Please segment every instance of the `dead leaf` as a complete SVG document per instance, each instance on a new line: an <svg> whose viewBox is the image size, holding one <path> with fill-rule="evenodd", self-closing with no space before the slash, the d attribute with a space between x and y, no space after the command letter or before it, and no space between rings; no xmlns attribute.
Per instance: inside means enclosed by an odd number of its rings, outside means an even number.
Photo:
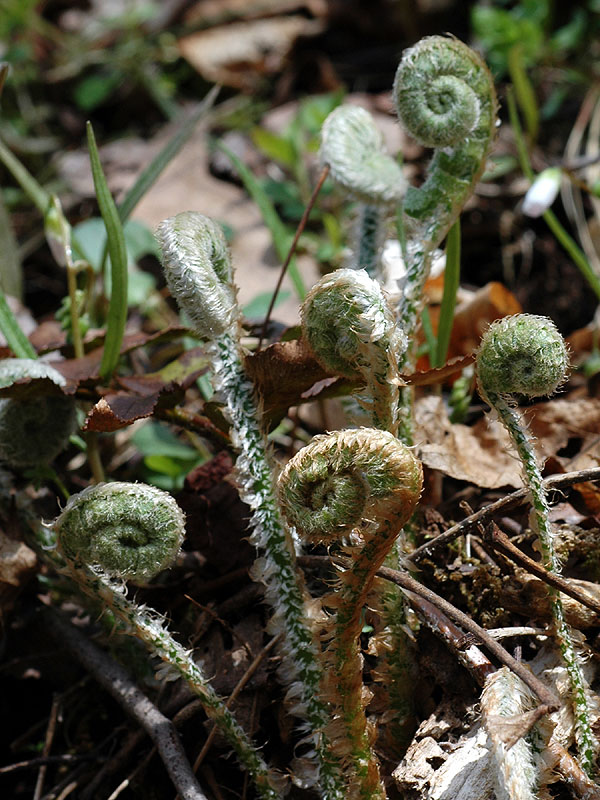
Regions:
<svg viewBox="0 0 600 800"><path fill-rule="evenodd" d="M274 74L281 70L286 56L299 36L316 36L325 28L321 22L298 15L286 16L232 23L191 34L178 40L179 50L184 58L208 81L222 84L247 91L255 89L264 75Z"/></svg>
<svg viewBox="0 0 600 800"><path fill-rule="evenodd" d="M467 481L486 488L499 488L505 486L522 487L520 464L512 452L509 437L499 422L485 418L472 427L450 423L443 401L438 397L429 396L417 401L415 408L416 428L415 438L418 448L419 456L425 465L457 479Z"/></svg>

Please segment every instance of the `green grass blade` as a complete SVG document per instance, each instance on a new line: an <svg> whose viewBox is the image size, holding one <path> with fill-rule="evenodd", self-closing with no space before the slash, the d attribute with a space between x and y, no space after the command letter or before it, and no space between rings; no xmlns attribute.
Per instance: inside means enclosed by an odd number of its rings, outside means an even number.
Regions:
<svg viewBox="0 0 600 800"><path fill-rule="evenodd" d="M539 128L539 111L534 89L527 75L523 61L522 47L518 44L510 48L508 55L508 68L518 103L525 119L526 126L531 142L536 142Z"/></svg>
<svg viewBox="0 0 600 800"><path fill-rule="evenodd" d="M197 124L213 105L221 87L214 86L203 100L196 112L187 120L180 127L146 168L141 173L118 207L119 217L123 223L127 220L135 207L158 178L165 168L188 140L192 134Z"/></svg>
<svg viewBox="0 0 600 800"><path fill-rule="evenodd" d="M104 348L100 369L101 378L106 379L110 377L118 362L127 316L127 254L123 229L116 206L108 188L101 165L92 125L87 121L87 135L92 173L98 204L107 232L108 251L111 261L111 292Z"/></svg>
<svg viewBox="0 0 600 800"><path fill-rule="evenodd" d="M459 286L460 272L461 239L460 224L460 218L458 218L448 233L446 244L446 263L444 277L444 284L437 337L436 367L443 366L446 360L452 330L457 291Z"/></svg>
<svg viewBox="0 0 600 800"><path fill-rule="evenodd" d="M8 304L4 294L0 289L0 329L4 335L9 346L17 358L32 359L37 359L37 354L33 347L21 329L15 317Z"/></svg>
<svg viewBox="0 0 600 800"><path fill-rule="evenodd" d="M10 172L30 200L38 209L43 216L45 214L50 202L50 196L2 141L0 139L0 160Z"/></svg>
<svg viewBox="0 0 600 800"><path fill-rule="evenodd" d="M270 199L252 173L241 160L240 158L219 141L215 145L229 158L237 171L246 189L258 207L269 230L279 259L284 263L293 238L281 220ZM306 297L307 290L294 258L291 259L288 269L289 275L296 292L301 302Z"/></svg>

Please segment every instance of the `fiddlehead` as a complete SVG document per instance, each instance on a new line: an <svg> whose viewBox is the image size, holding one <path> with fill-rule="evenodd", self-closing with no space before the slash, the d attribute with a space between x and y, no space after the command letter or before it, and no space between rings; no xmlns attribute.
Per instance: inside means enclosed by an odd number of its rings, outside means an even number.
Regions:
<svg viewBox="0 0 600 800"><path fill-rule="evenodd" d="M510 403L510 395L516 393L532 397L552 394L565 379L568 368L568 353L563 339L550 319L535 315L521 314L504 318L492 324L483 336L477 355L476 365L478 386L481 395L497 413L512 439L522 462L525 481L531 493L533 508L532 524L538 535L543 564L548 570L558 574L561 569L554 545L555 536L549 517L549 504L542 480L541 472L526 424ZM576 735L581 761L588 774L593 770L597 743L591 729L589 702L579 655L573 644L570 630L565 620L563 605L558 589L548 587L558 642L570 678L576 721Z"/></svg>
<svg viewBox="0 0 600 800"><path fill-rule="evenodd" d="M387 213L401 202L407 188L407 182L403 175L400 165L384 151L382 137L368 111L357 106L343 105L331 112L322 126L320 157L323 164L329 166L332 178L352 198L360 201L355 250L356 269L365 268L369 276L385 282L380 263L380 252Z"/></svg>
<svg viewBox="0 0 600 800"><path fill-rule="evenodd" d="M384 151L382 135L376 127L372 117L367 110L357 106L343 105L331 112L322 126L320 157L322 163L329 166L331 177L351 196L369 205L396 205L401 201L408 186L398 163Z"/></svg>
<svg viewBox="0 0 600 800"><path fill-rule="evenodd" d="M458 40L440 36L431 36L423 39L404 53L396 74L393 92L399 119L408 132L422 145L436 149L424 184L418 188L410 187L405 195L404 210L409 220L414 220L418 229L427 235L427 245L431 250L438 245L467 199L482 172L495 129L497 101L489 70L477 54Z"/></svg>
<svg viewBox="0 0 600 800"><path fill-rule="evenodd" d="M17 469L32 467L41 463L49 463L67 446L69 438L76 428L77 423L75 402L72 398L61 395L48 395L30 399L20 399L6 398L0 399L0 460ZM47 379L59 387L65 386L66 380L63 375L51 366L35 359L14 358L0 360L0 387L7 387L19 381L27 379L34 380Z"/></svg>
<svg viewBox="0 0 600 800"><path fill-rule="evenodd" d="M405 348L405 340L395 321L393 314L379 285L362 270L341 269L325 276L311 289L302 306L301 313L303 335L320 364L329 370L346 377L363 380L367 384L368 398L365 404L372 415L372 426L396 433L396 414L398 394L398 375L396 354Z"/></svg>
<svg viewBox="0 0 600 800"><path fill-rule="evenodd" d="M424 287L429 274L433 254L458 216L483 171L496 126L496 95L489 71L478 55L460 41L447 37L433 36L425 38L404 53L395 78L394 96L400 120L410 134L425 146L436 148L424 182L420 187L409 187L404 200L404 219L406 238L405 258L407 274L398 310L399 324L412 344L417 340L415 335L422 306ZM402 394L400 416L401 436L408 444L412 443L411 394L407 389ZM413 346L399 357L400 368L413 363L414 351Z"/></svg>
<svg viewBox="0 0 600 800"><path fill-rule="evenodd" d="M338 800L344 795L336 765L329 752L329 742L320 733L327 722L327 709L320 697L321 670L316 657L316 644L306 622L305 591L296 569L293 542L281 519L274 494L273 469L265 435L260 426L258 407L253 388L244 371L244 356L239 339L239 313L231 283L232 268L222 233L211 219L193 212L187 212L163 221L156 232L163 252L163 266L175 299L193 320L198 335L207 339L207 350L213 361L215 387L224 397L226 415L231 423L232 439L239 453L236 463L236 475L242 497L252 509L251 540L265 555L258 560L254 575L265 582L265 597L273 609L271 629L286 632L282 649L285 656L282 672L290 686L289 693L295 703L295 707L307 720L313 732L319 763L319 779L325 800Z"/></svg>
<svg viewBox="0 0 600 800"><path fill-rule="evenodd" d="M282 511L289 523L303 536L313 542L331 543L350 536L361 541L360 551L354 555L352 566L341 572L338 590L330 599L336 613L326 654L328 665L328 693L335 709L334 728L345 730L346 742L339 742L354 796L366 799L386 797L380 782L378 764L372 750L370 733L364 713L365 701L362 683L362 659L358 644L361 627L361 612L375 575L399 532L414 511L422 487L422 473L420 465L410 451L389 432L364 429L341 431L317 437L290 461L279 478L278 490Z"/></svg>
<svg viewBox="0 0 600 800"><path fill-rule="evenodd" d="M98 567L108 575L126 580L147 581L172 564L178 554L184 535L185 523L182 511L170 495L150 485L116 482L94 485L71 497L54 525L62 554L71 561L79 559L90 566Z"/></svg>
<svg viewBox="0 0 600 800"><path fill-rule="evenodd" d="M67 446L70 436L76 428L77 421L75 403L71 397L50 395L28 400L8 398L0 399L0 460L17 469L33 467L41 463L49 463Z"/></svg>
<svg viewBox="0 0 600 800"><path fill-rule="evenodd" d="M194 212L184 212L162 222L156 231L163 253L163 268L168 286L181 309L187 313L198 335L204 338L212 338L221 334L235 331L239 314L233 282L231 260L223 232L220 226L209 218Z"/></svg>
<svg viewBox="0 0 600 800"><path fill-rule="evenodd" d="M130 633L143 642L150 652L166 663L177 676L183 678L200 700L207 714L219 728L254 781L262 800L277 800L281 796L276 786L276 780L251 741L207 680L189 652L174 639L160 618L145 606L138 606L126 597L122 579L148 580L173 562L179 551L184 534L184 514L169 494L153 487L142 484L112 483L93 486L70 498L65 508L52 526L58 552L64 561L68 573L85 593L108 608Z"/></svg>

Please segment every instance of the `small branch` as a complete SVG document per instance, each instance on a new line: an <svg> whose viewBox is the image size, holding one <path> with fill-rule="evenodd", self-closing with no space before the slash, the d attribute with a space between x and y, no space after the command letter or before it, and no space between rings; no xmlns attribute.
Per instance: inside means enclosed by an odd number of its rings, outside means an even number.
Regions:
<svg viewBox="0 0 600 800"><path fill-rule="evenodd" d="M386 567L381 567L376 574L380 577L392 582L409 592L423 598L434 605L465 630L473 634L484 647L503 664L511 669L539 698L544 708L543 713L550 713L560 708L560 703L556 696L537 678L531 673L523 663L517 661L493 638L467 615L404 572L397 571ZM320 566L327 564L339 563L347 566L348 560L340 558L331 558L327 556L303 556L298 558L298 565L303 566Z"/></svg>
<svg viewBox="0 0 600 800"><path fill-rule="evenodd" d="M485 541L496 550L502 553L514 562L549 585L569 596L583 605L600 614L600 603L590 595L580 589L561 576L551 572L525 554L511 542L509 538L492 522L485 531Z"/></svg>
<svg viewBox="0 0 600 800"><path fill-rule="evenodd" d="M280 272L263 325L257 347L257 351L261 350L262 342L266 337L271 315L273 309L285 275L291 260L294 254L300 237L305 227L318 195L329 172L329 166L325 165L320 173L319 178L299 223L293 240Z"/></svg>
<svg viewBox="0 0 600 800"><path fill-rule="evenodd" d="M44 620L53 636L67 648L94 677L100 684L146 732L155 744L167 771L175 787L183 800L207 800L194 775L172 722L159 711L131 680L125 670L70 624L55 612L44 611Z"/></svg>
<svg viewBox="0 0 600 800"><path fill-rule="evenodd" d="M429 556L436 550L450 543L492 517L500 511L505 511L526 502L528 495L528 489L522 488L481 509L419 547L405 559L415 564L424 558ZM546 490L555 490L567 488L576 484L600 480L600 467L587 469L548 477L543 481L543 485Z"/></svg>
<svg viewBox="0 0 600 800"><path fill-rule="evenodd" d="M226 703L227 707L231 707L243 689L254 674L266 656L280 640L282 634L278 634L261 650L253 660L236 685ZM218 729L214 724L204 745L194 762L193 767L194 774L198 770L210 748Z"/></svg>

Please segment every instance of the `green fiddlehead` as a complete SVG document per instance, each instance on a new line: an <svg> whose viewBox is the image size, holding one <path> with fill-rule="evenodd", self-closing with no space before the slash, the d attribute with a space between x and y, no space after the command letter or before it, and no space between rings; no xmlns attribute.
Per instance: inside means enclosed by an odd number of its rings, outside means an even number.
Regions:
<svg viewBox="0 0 600 800"><path fill-rule="evenodd" d="M384 151L382 137L369 112L359 106L341 105L329 114L322 127L320 157L323 164L329 166L331 176L349 197L360 201L354 258L357 269L364 268L370 276L384 282L380 261L380 253L387 213L401 202L407 188L407 182L403 175L400 165Z"/></svg>
<svg viewBox="0 0 600 800"><path fill-rule="evenodd" d="M321 669L317 661L316 646L305 609L306 592L296 569L294 544L281 519L274 492L273 467L265 435L260 426L258 406L253 388L244 371L244 356L239 339L240 313L235 300L230 259L221 232L212 220L193 212L187 212L161 222L157 234L163 253L163 265L172 294L192 319L197 333L207 340L207 350L213 361L215 387L225 400L225 413L231 424L232 439L238 452L236 474L241 496L251 508L251 540L263 554L257 561L254 576L265 583L265 598L272 608L271 630L284 630L282 674L290 685L288 694L298 712L306 718L311 729L319 762L319 778L324 800L341 800L344 792L327 738L321 733L328 718L327 708L320 697Z"/></svg>
<svg viewBox="0 0 600 800"><path fill-rule="evenodd" d="M420 465L410 451L388 432L362 428L317 437L290 461L279 478L278 491L283 514L300 535L312 542L329 545L345 536L361 543L360 551L353 553L353 565L340 573L339 588L327 600L336 610L326 651L328 696L334 707L332 730L337 731L338 747L344 758L350 796L371 800L385 797L365 715L365 695L362 683L362 659L358 643L361 630L361 613L377 570L383 562L401 528L413 513L421 492L422 474ZM340 728L345 734L345 742L339 737Z"/></svg>
<svg viewBox="0 0 600 800"><path fill-rule="evenodd" d="M477 355L476 368L479 393L497 413L512 439L522 462L525 482L531 494L533 507L532 526L538 534L543 565L550 571L559 575L561 568L554 546L555 535L549 517L549 504L542 480L541 472L526 424L510 402L510 394L519 394L531 397L548 395L554 392L565 379L568 368L568 353L563 339L551 320L541 316L521 314L504 318L492 324L483 336ZM548 587L557 638L570 680L574 706L576 739L583 767L589 774L593 771L598 744L591 728L589 698L579 655L573 644L571 633L565 619L560 593L556 588Z"/></svg>
<svg viewBox="0 0 600 800"><path fill-rule="evenodd" d="M0 398L0 460L15 469L25 469L43 463L49 463L67 446L69 438L77 426L75 401L70 397L52 394L28 399ZM6 387L25 379L47 379L60 388L67 383L62 374L49 365L37 360L16 358L0 360L0 387Z"/></svg>
<svg viewBox="0 0 600 800"><path fill-rule="evenodd" d="M424 182L419 188L411 187L407 190L403 205L406 240L405 257L407 272L403 293L398 310L399 324L413 345L423 301L423 291L430 269L433 254L458 216L484 169L496 126L497 100L489 70L477 54L457 39L431 35L404 52L395 78L394 97L400 121L409 133L424 146L436 148ZM404 391L401 405L401 435L409 444L412 440L411 399L409 391ZM400 368L413 363L414 345L399 357Z"/></svg>
<svg viewBox="0 0 600 800"><path fill-rule="evenodd" d="M68 573L85 593L108 608L130 633L142 641L151 653L165 662L177 676L184 679L194 694L198 696L207 714L219 728L254 781L262 800L278 800L281 796L276 779L249 738L207 680L189 652L174 639L159 616L146 607L137 605L126 597L122 583L124 579L147 581L171 564L179 552L184 534L184 514L168 493L147 485L115 482L95 485L72 497L52 526L58 552L64 561Z"/></svg>
<svg viewBox="0 0 600 800"><path fill-rule="evenodd" d="M364 270L341 269L323 277L311 290L304 301L301 311L303 335L320 364L329 370L346 377L365 381L368 397L363 402L371 414L373 427L396 432L396 416L398 397L398 375L396 354L405 347L405 339L396 324L394 316L378 283L370 278Z"/></svg>

